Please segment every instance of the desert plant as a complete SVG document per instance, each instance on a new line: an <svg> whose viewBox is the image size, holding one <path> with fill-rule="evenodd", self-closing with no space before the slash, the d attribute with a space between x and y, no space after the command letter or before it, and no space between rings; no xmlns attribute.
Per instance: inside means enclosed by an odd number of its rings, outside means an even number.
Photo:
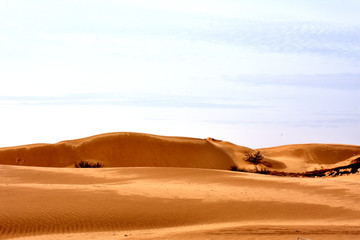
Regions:
<svg viewBox="0 0 360 240"><path fill-rule="evenodd" d="M258 173L262 174L279 176L294 177L306 177L310 178L321 177L335 177L344 175L355 174L360 173L360 157L352 161L351 164L334 168L326 169L322 167L319 169L314 169L310 171L300 172L287 172L275 170L270 170L264 167L259 167L257 166L262 165L267 167L271 167L271 163L263 161L263 157L259 151L255 153L247 153L244 160L250 164L254 165L255 169L250 169L240 168L236 166L232 166L230 170L235 171L253 173Z"/></svg>
<svg viewBox="0 0 360 240"><path fill-rule="evenodd" d="M263 165L267 167L271 167L271 164L263 161L264 159L263 155L258 151L254 153L251 153L247 152L244 160L249 163L253 165L254 165L256 173L257 172L259 172L258 165Z"/></svg>
<svg viewBox="0 0 360 240"><path fill-rule="evenodd" d="M76 163L75 166L77 168L102 168L103 166L102 164L98 162L94 163L85 161L81 161L80 163Z"/></svg>
<svg viewBox="0 0 360 240"><path fill-rule="evenodd" d="M264 174L269 174L272 172L270 170L264 167L259 167L261 168L257 170L257 173Z"/></svg>
<svg viewBox="0 0 360 240"><path fill-rule="evenodd" d="M351 161L351 164L355 164L360 163L360 157L357 158Z"/></svg>
<svg viewBox="0 0 360 240"><path fill-rule="evenodd" d="M236 165L232 165L234 166L231 166L229 170L232 171L239 171L238 167Z"/></svg>
<svg viewBox="0 0 360 240"><path fill-rule="evenodd" d="M351 169L351 173L353 174L357 173L360 167L360 165L358 162L357 164L353 164L352 168Z"/></svg>

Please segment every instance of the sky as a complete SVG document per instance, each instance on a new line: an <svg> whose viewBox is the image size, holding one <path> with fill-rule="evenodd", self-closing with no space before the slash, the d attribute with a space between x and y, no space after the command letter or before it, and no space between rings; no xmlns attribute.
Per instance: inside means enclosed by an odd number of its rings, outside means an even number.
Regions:
<svg viewBox="0 0 360 240"><path fill-rule="evenodd" d="M157 0L0 0L0 147L37 143L51 143L109 132L138 132L172 136L181 136L201 138L211 137L254 148L303 143L335 143L360 145L360 14L360 0L311 0L181 0L177 1Z"/></svg>

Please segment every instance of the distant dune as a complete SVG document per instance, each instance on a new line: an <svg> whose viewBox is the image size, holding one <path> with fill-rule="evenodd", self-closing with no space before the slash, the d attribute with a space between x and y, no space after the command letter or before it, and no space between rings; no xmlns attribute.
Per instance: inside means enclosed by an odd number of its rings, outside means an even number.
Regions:
<svg viewBox="0 0 360 240"><path fill-rule="evenodd" d="M30 166L53 167L73 167L81 161L99 162L105 167L176 167L199 168L227 170L236 165L241 168L252 169L250 165L244 161L245 154L260 151L264 156L266 161L271 164L271 169L286 171L301 172L323 167L331 167L348 164L352 160L360 156L360 146L331 144L302 144L256 149L239 146L232 143L211 138L203 139L180 137L171 137L137 133L120 132L103 134L75 140L64 141L54 144L36 144L5 148L0 148L0 164Z"/></svg>
<svg viewBox="0 0 360 240"><path fill-rule="evenodd" d="M265 156L267 160L273 160L277 161L282 162L286 165L285 171L301 172L315 169L326 168L331 168L343 165L347 165L353 160L360 157L360 146L351 145L329 144L297 144L295 145L287 145L283 146L259 149L258 150Z"/></svg>
<svg viewBox="0 0 360 240"><path fill-rule="evenodd" d="M72 167L78 162L82 161L99 162L106 167L182 167L199 168L228 169L235 164L232 157L225 151L219 147L204 139L199 139L179 137L166 137L146 134L134 133L109 133L76 140L65 141L54 144L42 144L30 145L0 149L0 164L31 166L54 167Z"/></svg>

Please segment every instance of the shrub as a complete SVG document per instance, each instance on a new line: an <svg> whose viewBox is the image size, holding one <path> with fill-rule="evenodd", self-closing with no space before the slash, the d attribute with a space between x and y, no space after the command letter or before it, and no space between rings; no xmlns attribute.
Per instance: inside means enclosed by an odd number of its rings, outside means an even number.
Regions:
<svg viewBox="0 0 360 240"><path fill-rule="evenodd" d="M351 164L355 164L360 163L360 157L357 158L351 161Z"/></svg>
<svg viewBox="0 0 360 240"><path fill-rule="evenodd" d="M236 165L232 165L234 166L231 166L229 170L232 171L239 171L238 167Z"/></svg>
<svg viewBox="0 0 360 240"><path fill-rule="evenodd" d="M243 172L256 173L270 175L278 176L293 177L306 177L310 178L321 177L334 177L351 174L355 174L359 171L360 167L360 163L354 163L349 165L330 169L315 169L310 171L300 172L287 172L274 170L270 170L265 168L256 169L254 170L250 170L242 168L237 168L237 171ZM236 171L235 169L232 171Z"/></svg>
<svg viewBox="0 0 360 240"><path fill-rule="evenodd" d="M256 172L260 173L265 171L265 169L261 169L259 170L257 166L260 165L267 166L265 167L270 167L272 166L271 163L267 162L264 161L264 156L258 151L254 153L246 153L244 160L249 163L253 165L254 165L255 169L255 173Z"/></svg>
<svg viewBox="0 0 360 240"><path fill-rule="evenodd" d="M257 170L257 173L262 174L270 174L271 172L269 169L261 167L261 168Z"/></svg>
<svg viewBox="0 0 360 240"><path fill-rule="evenodd" d="M80 163L76 163L75 166L77 168L102 168L103 166L102 164L98 162L94 163L85 161L81 161Z"/></svg>

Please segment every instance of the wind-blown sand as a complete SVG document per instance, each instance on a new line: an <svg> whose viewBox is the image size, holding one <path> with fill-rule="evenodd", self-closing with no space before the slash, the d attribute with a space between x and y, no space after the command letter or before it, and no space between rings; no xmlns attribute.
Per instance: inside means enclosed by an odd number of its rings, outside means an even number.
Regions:
<svg viewBox="0 0 360 240"><path fill-rule="evenodd" d="M244 153L255 150L212 139L198 139L174 137L164 137L144 134L122 133L113 133L50 145L32 145L0 149L0 225L0 239L201 239L296 239L300 237L312 239L360 239L360 179L350 177L332 178L291 178L227 171L234 164L250 167L242 160ZM300 163L299 170L314 164L305 156L311 156L312 161L317 161L321 164L337 164L351 159L360 154L360 146L338 145L290 145L276 148L260 149L269 160L277 164L277 168L297 170L294 160ZM102 162L106 168L92 169L42 167L38 166L73 166L78 160L89 159ZM321 154L324 149L335 152L331 155ZM287 163L285 155L291 159ZM328 158L336 154L337 158Z"/></svg>

